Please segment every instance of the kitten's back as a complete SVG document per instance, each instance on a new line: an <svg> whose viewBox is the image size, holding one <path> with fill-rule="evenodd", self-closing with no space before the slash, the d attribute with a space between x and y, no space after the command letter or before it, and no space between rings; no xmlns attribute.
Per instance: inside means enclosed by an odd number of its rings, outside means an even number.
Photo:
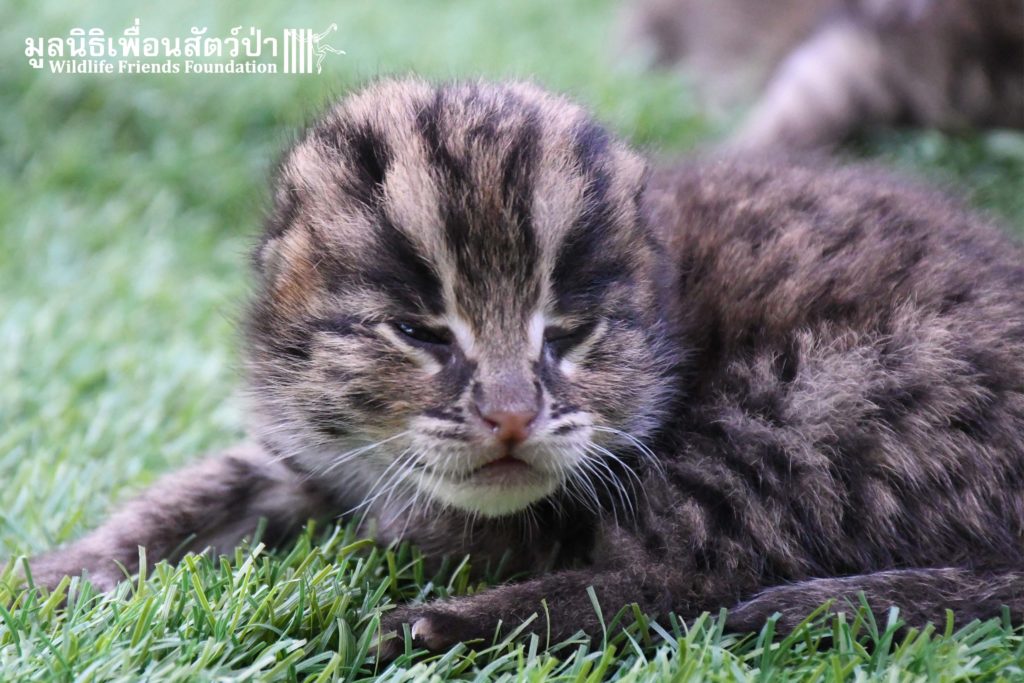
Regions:
<svg viewBox="0 0 1024 683"><path fill-rule="evenodd" d="M1024 453L1019 438L1024 419L1024 249L999 229L938 192L917 187L886 172L859 167L779 166L768 162L720 160L695 163L656 172L647 195L648 210L679 267L677 313L692 349L685 396L674 429L683 451L668 467L728 469L715 480L724 490L716 505L735 512L781 574L833 575L898 566L930 567L1024 562L1024 516L1020 488L1024 483ZM759 471L756 487L725 486L750 466ZM799 552L785 546L774 520L789 519ZM782 476L770 467L781 458L785 463Z"/></svg>

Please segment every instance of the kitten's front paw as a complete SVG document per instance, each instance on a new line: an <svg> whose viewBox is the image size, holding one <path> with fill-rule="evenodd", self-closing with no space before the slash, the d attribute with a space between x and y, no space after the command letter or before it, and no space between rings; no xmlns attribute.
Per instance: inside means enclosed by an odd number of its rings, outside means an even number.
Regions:
<svg viewBox="0 0 1024 683"><path fill-rule="evenodd" d="M404 627L408 625L414 646L433 652L444 652L460 642L472 645L489 644L496 631L496 625L492 618L481 615L462 614L454 605L438 606L427 604L400 607L384 616L381 623L382 637L381 654L382 659L392 659L402 652Z"/></svg>
<svg viewBox="0 0 1024 683"><path fill-rule="evenodd" d="M123 570L112 562L91 561L77 556L57 551L32 558L28 560L34 586L53 591L65 577L73 577L80 576L89 581L99 593L110 593L118 584L127 578Z"/></svg>

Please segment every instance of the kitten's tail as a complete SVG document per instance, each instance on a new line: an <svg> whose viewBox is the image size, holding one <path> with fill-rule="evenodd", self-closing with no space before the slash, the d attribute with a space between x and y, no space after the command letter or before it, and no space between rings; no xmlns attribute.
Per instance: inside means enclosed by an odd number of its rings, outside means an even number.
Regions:
<svg viewBox="0 0 1024 683"><path fill-rule="evenodd" d="M885 54L878 36L853 21L837 21L823 26L782 62L743 124L728 143L730 147L741 151L772 149L796 150L823 147L840 141L863 124L878 124L894 121L903 112L903 104L886 71Z"/></svg>
<svg viewBox="0 0 1024 683"><path fill-rule="evenodd" d="M1024 624L1024 569L988 570L938 568L893 570L846 577L815 579L769 588L741 603L728 613L727 628L740 632L758 631L771 616L780 613L777 628L781 631L791 630L816 609L831 600L831 611L853 613L862 605L861 594L878 620L883 623L890 608L899 607L900 618L906 626L920 627L928 623L945 623L947 610L953 610L958 624L965 624L973 620L999 617L1006 608L1014 625Z"/></svg>

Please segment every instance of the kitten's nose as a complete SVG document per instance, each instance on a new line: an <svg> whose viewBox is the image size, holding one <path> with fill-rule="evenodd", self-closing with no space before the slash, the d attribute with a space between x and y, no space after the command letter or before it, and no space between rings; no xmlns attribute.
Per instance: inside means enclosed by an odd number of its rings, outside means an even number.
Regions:
<svg viewBox="0 0 1024 683"><path fill-rule="evenodd" d="M497 440L509 445L515 445L524 441L529 437L532 425L539 412L534 409L524 410L506 411L502 410L480 411L480 417L492 432Z"/></svg>
<svg viewBox="0 0 1024 683"><path fill-rule="evenodd" d="M473 409L482 424L496 439L507 447L512 447L527 440L541 409L542 388L539 380L527 373L512 371L494 372L487 382L475 382L472 391Z"/></svg>

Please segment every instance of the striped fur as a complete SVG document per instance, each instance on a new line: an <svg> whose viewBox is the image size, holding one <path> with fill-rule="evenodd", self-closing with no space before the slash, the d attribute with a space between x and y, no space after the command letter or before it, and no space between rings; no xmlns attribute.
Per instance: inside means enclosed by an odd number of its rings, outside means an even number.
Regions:
<svg viewBox="0 0 1024 683"><path fill-rule="evenodd" d="M587 443L628 445L600 427L620 429L639 439L647 438L665 401L673 352L663 341L654 280L648 277L658 259L657 246L638 223L638 200L645 164L576 106L524 83L499 88L470 82L438 88L411 80L381 82L345 100L307 133L282 162L274 217L258 256L263 289L249 321L250 369L259 433L269 448L303 471L316 475L337 467L337 453L362 448L401 431L409 433L371 451L335 482L339 497L362 501L369 486L402 456L409 462L408 494L429 493L469 512L504 515L551 493L569 478ZM482 442L473 412L475 403L532 404L539 394L542 406L535 437L519 454L540 470L537 483L523 490L500 492L460 484L470 471L493 457L494 447ZM456 343L444 348L419 347L394 328L395 321L411 321L452 334ZM544 342L545 329L586 330L578 346L560 355ZM598 359L615 357L614 367Z"/></svg>
<svg viewBox="0 0 1024 683"><path fill-rule="evenodd" d="M625 6L631 42L648 45L662 63L681 63L712 100L727 103L746 98L755 100L753 107L729 143L736 149L806 149L833 144L866 127L907 123L953 130L983 126L1024 127L1024 6L1017 0L787 0L769 3L753 0L634 0Z"/></svg>
<svg viewBox="0 0 1024 683"><path fill-rule="evenodd" d="M641 160L575 105L528 84L431 83L406 79L378 82L348 97L312 126L282 159L275 185L275 204L255 257L258 282L246 328L253 436L262 446L172 475L87 538L40 559L44 584L84 568L110 585L116 560L133 569L133 546L147 544L151 561L182 547L227 546L263 513L283 533L302 517L368 513L380 538L411 538L432 557L470 552L478 565L499 563L534 577L464 598L399 608L385 615L385 631L409 623L418 643L437 651L459 640L486 639L537 614L536 632L556 638L603 629L586 589L593 588L607 615L632 602L656 617L732 607L731 628L753 629L778 610L789 627L829 597L842 609L862 591L879 614L896 604L912 625L943 618L948 606L963 620L996 616L1004 606L1016 622L1024 615L1024 251L993 227L947 198L877 171L710 158L647 173ZM538 407L532 433L511 451L530 466L515 480L484 479L480 467L501 455L480 422L482 406Z"/></svg>

